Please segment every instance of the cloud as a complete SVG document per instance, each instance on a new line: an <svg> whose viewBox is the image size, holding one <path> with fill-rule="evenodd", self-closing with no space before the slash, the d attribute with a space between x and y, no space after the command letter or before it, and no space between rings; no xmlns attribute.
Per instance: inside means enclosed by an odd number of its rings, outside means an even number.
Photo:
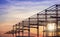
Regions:
<svg viewBox="0 0 60 37"><path fill-rule="evenodd" d="M26 1L13 0L13 1L12 0L6 0L2 2L8 1L10 3L3 6L3 4L0 6L0 16L1 16L1 19L0 20L1 20L0 23L2 20L4 21L5 20L6 21L8 19L8 20L11 20L12 19L13 20L13 19L16 19L19 18L20 21L20 17L22 19L22 18L26 18L34 14L38 13L40 11L56 3L56 1L52 0L51 1L48 1L49 0L43 1L42 2L40 1L39 3L37 0L36 2L31 2L31 1L29 1L27 2L27 0ZM4 18L2 19L2 18ZM54 1L54 2L53 1ZM4 19L4 20L3 20Z"/></svg>
<svg viewBox="0 0 60 37"><path fill-rule="evenodd" d="M14 1L34 1L32 2L41 1L47 1L45 0L11 0Z"/></svg>
<svg viewBox="0 0 60 37"><path fill-rule="evenodd" d="M42 1L57 1L57 0L9 0L9 1L16 1L17 2L27 1L28 2L30 1L30 2L42 2ZM58 0L59 1L59 0Z"/></svg>
<svg viewBox="0 0 60 37"><path fill-rule="evenodd" d="M49 0L43 1L34 1L36 2L32 1L21 1L17 0L19 1L13 0L14 1L9 0L5 0L9 2L10 3L6 3L0 4L0 24L3 25L7 25L8 24L9 25L14 24L27 18L45 9L52 5L53 5L60 2L59 0L53 0L47 1ZM5 1L4 0L4 2L5 2ZM2 27L3 27L3 26L2 25Z"/></svg>

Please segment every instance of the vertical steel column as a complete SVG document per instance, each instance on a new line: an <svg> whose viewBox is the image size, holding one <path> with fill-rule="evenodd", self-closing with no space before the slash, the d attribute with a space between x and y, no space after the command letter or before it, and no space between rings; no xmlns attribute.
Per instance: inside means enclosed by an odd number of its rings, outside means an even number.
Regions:
<svg viewBox="0 0 60 37"><path fill-rule="evenodd" d="M14 24L13 27L13 37L14 37L14 31L15 33L14 28Z"/></svg>
<svg viewBox="0 0 60 37"><path fill-rule="evenodd" d="M20 23L19 22L18 27L19 25L18 36L20 36Z"/></svg>
<svg viewBox="0 0 60 37"><path fill-rule="evenodd" d="M45 31L44 27L44 23L43 26L43 37L44 37L44 29ZM43 15L43 14L42 13L42 15ZM45 19L45 18L44 17L44 19Z"/></svg>
<svg viewBox="0 0 60 37"><path fill-rule="evenodd" d="M45 18L46 26L47 28L47 10L45 10ZM46 29L46 37L48 37L47 34L48 36L47 32L48 33Z"/></svg>
<svg viewBox="0 0 60 37"><path fill-rule="evenodd" d="M56 32L57 37L58 36L58 32L57 34L58 28L58 18L56 18L56 29L57 27ZM58 17L58 5L56 5L56 17Z"/></svg>
<svg viewBox="0 0 60 37"><path fill-rule="evenodd" d="M24 37L24 21L22 21L22 37Z"/></svg>
<svg viewBox="0 0 60 37"><path fill-rule="evenodd" d="M28 37L30 37L30 18L27 19L29 19L28 24L29 22L28 29Z"/></svg>
<svg viewBox="0 0 60 37"><path fill-rule="evenodd" d="M43 37L44 37L44 24L43 26Z"/></svg>
<svg viewBox="0 0 60 37"><path fill-rule="evenodd" d="M39 14L37 14L37 37L39 37Z"/></svg>
<svg viewBox="0 0 60 37"><path fill-rule="evenodd" d="M16 31L15 29L15 37L17 36L17 23L15 26Z"/></svg>

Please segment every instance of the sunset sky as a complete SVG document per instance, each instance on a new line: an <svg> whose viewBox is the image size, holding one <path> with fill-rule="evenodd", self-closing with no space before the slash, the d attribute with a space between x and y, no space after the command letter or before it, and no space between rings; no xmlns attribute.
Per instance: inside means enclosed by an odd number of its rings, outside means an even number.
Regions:
<svg viewBox="0 0 60 37"><path fill-rule="evenodd" d="M12 29L12 25L16 24L16 23L20 22L25 19L43 10L47 8L52 5L57 4L59 4L60 2L60 0L0 0L0 34L2 34L6 32L7 31L11 30Z"/></svg>

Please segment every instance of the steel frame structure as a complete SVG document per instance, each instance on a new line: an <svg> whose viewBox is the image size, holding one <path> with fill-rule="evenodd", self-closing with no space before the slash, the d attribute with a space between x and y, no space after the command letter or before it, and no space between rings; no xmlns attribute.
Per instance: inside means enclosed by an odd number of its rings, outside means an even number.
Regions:
<svg viewBox="0 0 60 37"><path fill-rule="evenodd" d="M43 31L42 32L43 32L43 37L60 37L60 34L57 33L60 33L60 29L59 26L60 26L59 24L60 24L60 12L59 11L60 11L60 4L56 4L36 14L36 16L35 17L29 17L29 18L27 18L28 20L23 20L21 26L20 26L20 23L13 26L13 30L15 31L14 29L14 26L16 28L16 32L14 32L13 37L14 37L14 34L17 34L17 33L19 34L18 36L20 36L20 32L22 32L22 37L24 37L24 32L26 30L28 31L28 36L27 37L31 37L31 35L30 34L31 32L30 31L31 31L30 28L36 28L37 29L37 37L39 37L39 26L43 26ZM54 31L49 31L47 30L47 23L55 23L56 24L56 31L55 30ZM49 36L50 33L53 35ZM17 30L17 26L19 26ZM21 29L20 27L22 27ZM36 27L33 27L36 26ZM26 22L28 22L26 23ZM27 24L27 23L29 23ZM28 25L26 26L26 25ZM27 28L29 28L27 29ZM20 30L22 30L20 31ZM16 35L17 36L17 35Z"/></svg>

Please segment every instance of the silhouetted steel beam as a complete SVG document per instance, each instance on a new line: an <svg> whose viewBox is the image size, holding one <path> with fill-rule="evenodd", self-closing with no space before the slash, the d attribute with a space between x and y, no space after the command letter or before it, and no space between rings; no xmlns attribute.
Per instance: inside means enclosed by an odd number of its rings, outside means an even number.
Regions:
<svg viewBox="0 0 60 37"><path fill-rule="evenodd" d="M44 20L39 20L39 22L47 22ZM32 22L38 22L36 21L29 21ZM44 17L43 19L45 19Z"/></svg>
<svg viewBox="0 0 60 37"><path fill-rule="evenodd" d="M47 12L51 12L51 11L55 12L56 10L46 10ZM59 8L57 11L60 11Z"/></svg>
<svg viewBox="0 0 60 37"><path fill-rule="evenodd" d="M51 18L60 18L60 17L56 16L58 17L54 16L51 16Z"/></svg>
<svg viewBox="0 0 60 37"><path fill-rule="evenodd" d="M29 24L28 25L29 30L28 28L28 37L30 37L30 18L28 18L29 23L28 21Z"/></svg>
<svg viewBox="0 0 60 37"><path fill-rule="evenodd" d="M38 28L36 27L29 27L32 28Z"/></svg>
<svg viewBox="0 0 60 37"><path fill-rule="evenodd" d="M19 30L22 30L22 37L24 36L24 26L23 28L24 24L24 21L22 21L22 29Z"/></svg>
<svg viewBox="0 0 60 37"><path fill-rule="evenodd" d="M25 37L36 37L34 36L22 36ZM23 37L21 36L15 36L18 37Z"/></svg>
<svg viewBox="0 0 60 37"><path fill-rule="evenodd" d="M39 14L37 14L37 37L39 37Z"/></svg>
<svg viewBox="0 0 60 37"><path fill-rule="evenodd" d="M22 29L25 30L29 30L27 29ZM22 30L21 28L20 30Z"/></svg>
<svg viewBox="0 0 60 37"><path fill-rule="evenodd" d="M56 4L54 5L60 6L60 4Z"/></svg>
<svg viewBox="0 0 60 37"><path fill-rule="evenodd" d="M30 24L30 25L35 26L37 26L38 24ZM39 24L39 27L40 26L47 26L43 24Z"/></svg>
<svg viewBox="0 0 60 37"><path fill-rule="evenodd" d="M38 27L30 26L30 28L36 28ZM28 26L23 26L26 27L28 28Z"/></svg>
<svg viewBox="0 0 60 37"><path fill-rule="evenodd" d="M41 15L57 15L55 14L38 14ZM59 13L59 15L60 15L60 14ZM40 19L40 18L39 17L39 19Z"/></svg>
<svg viewBox="0 0 60 37"><path fill-rule="evenodd" d="M36 24L29 24L32 25L38 25Z"/></svg>

